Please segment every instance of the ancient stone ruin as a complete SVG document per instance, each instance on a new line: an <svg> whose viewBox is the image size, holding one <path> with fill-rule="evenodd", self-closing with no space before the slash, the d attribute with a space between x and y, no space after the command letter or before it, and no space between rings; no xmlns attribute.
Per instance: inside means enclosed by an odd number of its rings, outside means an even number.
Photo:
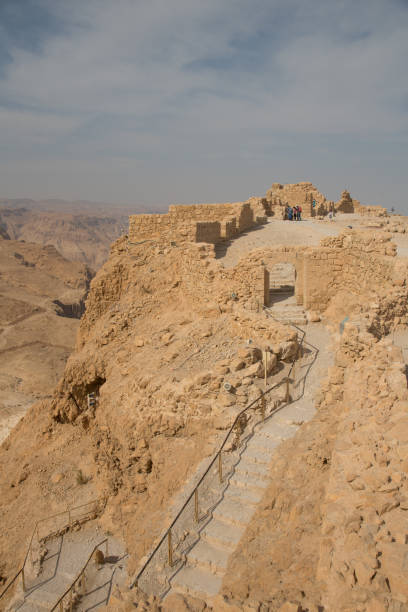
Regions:
<svg viewBox="0 0 408 612"><path fill-rule="evenodd" d="M129 226L129 241L134 244L146 240L201 242L214 244L231 239L244 232L266 222L267 217L285 219L285 207L301 205L303 218L321 217L331 212L368 214L380 216L386 214L386 209L379 207L363 207L359 201L352 199L348 191L343 191L341 198L337 203L329 201L309 182L283 185L275 182L264 197L252 197L245 202L214 204L171 205L167 214L140 214L131 216Z"/></svg>

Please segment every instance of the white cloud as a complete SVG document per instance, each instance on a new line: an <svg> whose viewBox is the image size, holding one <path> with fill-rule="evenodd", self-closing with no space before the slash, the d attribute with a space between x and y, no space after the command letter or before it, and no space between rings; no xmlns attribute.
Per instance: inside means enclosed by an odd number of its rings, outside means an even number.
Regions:
<svg viewBox="0 0 408 612"><path fill-rule="evenodd" d="M1 82L0 101L6 102L8 108L0 111L1 151L10 143L15 159L28 164L35 155L37 172L42 172L37 158L59 160L60 189L66 189L62 168L77 159L92 166L97 163L103 175L112 166L122 168L117 159L144 160L140 194L149 192L148 179L172 166L179 174L174 180L186 184L185 197L192 199L193 184L187 182L181 168L223 162L225 166L225 180L217 171L213 187L224 193L236 159L239 166L252 159L266 168L274 164L280 168L279 150L273 144L310 141L305 150L305 167L310 167L310 156L315 155L316 169L323 154L319 137L333 138L330 151L336 155L336 163L348 164L347 152L339 158L337 138L348 135L350 142L366 139L388 142L397 134L406 133L408 86L405 64L408 48L406 7L395 0L344 0L340 2L288 0L197 0L72 0L50 0L49 9L69 26L43 42L41 54L10 46L12 59ZM115 182L119 199L134 199L117 171ZM90 185L76 166L71 168L90 197ZM253 193L252 182L260 174L248 168L248 191ZM287 159L287 174L293 171Z"/></svg>

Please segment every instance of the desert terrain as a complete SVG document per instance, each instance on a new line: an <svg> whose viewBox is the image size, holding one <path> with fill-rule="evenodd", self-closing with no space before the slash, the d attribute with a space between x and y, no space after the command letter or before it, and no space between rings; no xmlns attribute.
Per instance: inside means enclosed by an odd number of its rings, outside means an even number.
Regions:
<svg viewBox="0 0 408 612"><path fill-rule="evenodd" d="M66 259L84 263L95 272L104 262L108 256L110 244L126 231L128 216L131 212L145 212L141 205L129 206L115 204L81 201L13 199L0 198L0 235L4 238L14 240L21 240L42 245L53 245Z"/></svg>
<svg viewBox="0 0 408 612"><path fill-rule="evenodd" d="M4 438L33 402L49 395L62 374L67 359L75 345L75 338L91 278L107 258L111 243L125 232L128 211L126 207L82 201L11 199L2 198L0 202L0 249L1 292L0 305L1 329L1 345L0 440Z"/></svg>
<svg viewBox="0 0 408 612"><path fill-rule="evenodd" d="M43 247L35 244L13 240L0 240L0 369L1 373L0 392L0 440L4 439L9 431L36 400L49 396L62 373L67 358L75 346L75 337L91 277L89 269L83 264L71 262L63 258L53 246Z"/></svg>
<svg viewBox="0 0 408 612"><path fill-rule="evenodd" d="M0 447L0 524L0 574L7 591L0 600L6 611L51 609L67 589L66 607L72 594L77 609L82 611L91 592L102 590L98 605L110 610L277 611L403 612L408 606L408 582L405 575L407 519L407 456L408 400L405 345L408 320L408 218L391 216L381 207L364 207L344 191L338 202L329 202L310 182L283 186L275 182L265 196L238 203L173 206L163 215L131 215L128 232L112 245L109 258L92 280L73 351L51 392L30 408ZM80 550L80 560L45 583L33 578L33 569L52 563L46 553L28 547L36 521L96 499L104 499L90 517L60 525L62 567ZM75 578L95 545L104 536L116 547L117 559L105 562L103 585L89 569L87 593ZM303 222L284 220L286 202L303 204ZM51 551L54 540L44 532L43 544ZM74 304L62 294L52 302ZM116 574L118 557L127 563ZM19 577L27 577L24 591Z"/></svg>

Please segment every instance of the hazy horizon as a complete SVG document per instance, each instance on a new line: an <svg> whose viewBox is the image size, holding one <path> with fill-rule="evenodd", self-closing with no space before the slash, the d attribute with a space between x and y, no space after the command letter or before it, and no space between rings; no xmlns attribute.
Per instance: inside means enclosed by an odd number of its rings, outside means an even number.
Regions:
<svg viewBox="0 0 408 612"><path fill-rule="evenodd" d="M205 3L194 0L121 0L115 4L105 0L3 0L0 5L0 198L14 198L82 200L165 209L171 203L242 201L253 195L262 196L273 182L288 183L309 180L329 199L337 200L345 187L363 204L378 204L408 214L408 200L406 196L408 80L405 64L408 50L408 2L404 0L344 0L340 3L293 0L209 0Z"/></svg>

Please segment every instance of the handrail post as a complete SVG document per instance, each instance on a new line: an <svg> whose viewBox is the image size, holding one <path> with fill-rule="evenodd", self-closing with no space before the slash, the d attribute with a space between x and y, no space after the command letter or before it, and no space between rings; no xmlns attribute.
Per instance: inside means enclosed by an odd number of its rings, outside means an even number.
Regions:
<svg viewBox="0 0 408 612"><path fill-rule="evenodd" d="M22 584L23 592L27 591L26 590L25 579L24 571L24 567L23 565L22 572Z"/></svg>
<svg viewBox="0 0 408 612"><path fill-rule="evenodd" d="M72 595L72 588L71 586L70 593L70 600L69 604L70 608L70 612L72 612L72 607L73 603L72 598L73 600Z"/></svg>
<svg viewBox="0 0 408 612"><path fill-rule="evenodd" d="M60 612L63 612L63 601L61 600L59 604L59 608Z"/></svg>
<svg viewBox="0 0 408 612"><path fill-rule="evenodd" d="M105 555L107 558L108 554L108 539L106 539L106 550Z"/></svg>
<svg viewBox="0 0 408 612"><path fill-rule="evenodd" d="M171 529L169 529L168 534L168 561L171 568L173 565L173 559L172 540L172 534Z"/></svg>
<svg viewBox="0 0 408 612"><path fill-rule="evenodd" d="M199 522L199 518L198 499L198 490L196 487L194 494L194 504L195 520L197 524Z"/></svg>
<svg viewBox="0 0 408 612"><path fill-rule="evenodd" d="M218 456L218 465L219 481L221 485L223 481L222 468L222 452L220 449Z"/></svg>
<svg viewBox="0 0 408 612"><path fill-rule="evenodd" d="M289 383L289 377L287 377L286 380L286 388L285 401L287 404L290 400Z"/></svg>
<svg viewBox="0 0 408 612"><path fill-rule="evenodd" d="M261 409L262 421L266 420L265 419L265 415L266 403L265 397L266 396L262 395L261 400Z"/></svg>

